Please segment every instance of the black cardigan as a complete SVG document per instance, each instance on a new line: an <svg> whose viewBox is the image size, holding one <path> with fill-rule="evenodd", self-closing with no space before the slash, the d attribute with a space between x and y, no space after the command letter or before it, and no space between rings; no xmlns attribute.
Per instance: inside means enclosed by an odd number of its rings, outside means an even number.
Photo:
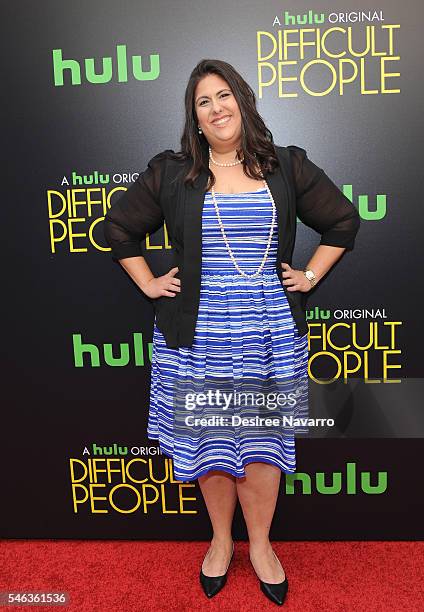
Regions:
<svg viewBox="0 0 424 612"><path fill-rule="evenodd" d="M111 207L105 216L104 231L106 242L110 246L114 260L142 255L141 241L149 234L159 229L165 221L175 261L171 267L178 266L179 270L175 277L181 279L181 291L173 297L163 296L153 300L157 325L164 335L168 349L192 345L197 318L200 295L202 236L202 210L208 175L204 169L196 180L193 187L185 187L182 180L190 164L190 160L180 161L170 158L173 151L168 149L151 158L147 167ZM305 150L294 145L285 147L274 145L279 161L279 168L265 176L277 208L278 232L278 246L276 270L282 284L282 261L291 264L296 232L296 217L321 235L320 244L341 247L351 252L360 224L360 217L355 207L325 173L308 158ZM306 300L309 292L289 291L283 285L298 332L302 336L308 332L306 317ZM208 164L208 149L204 145L202 152L207 168Z"/></svg>

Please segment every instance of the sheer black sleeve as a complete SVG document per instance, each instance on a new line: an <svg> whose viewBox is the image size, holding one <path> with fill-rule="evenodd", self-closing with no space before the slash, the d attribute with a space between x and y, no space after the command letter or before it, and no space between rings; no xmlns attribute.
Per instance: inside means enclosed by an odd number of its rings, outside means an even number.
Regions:
<svg viewBox="0 0 424 612"><path fill-rule="evenodd" d="M296 203L297 215L304 224L321 234L320 244L339 247L343 247L349 251L353 250L356 236L360 225L360 217L356 208L337 186L330 179L321 168L317 166L308 158L305 150L294 145L288 145L291 161L297 199Z"/></svg>
<svg viewBox="0 0 424 612"><path fill-rule="evenodd" d="M155 156L148 162L147 167L130 186L111 206L105 216L104 223L104 233L105 239L112 252L112 260L117 261L124 258L142 255L141 242L145 237L147 233L152 233L161 227L164 221L164 216L160 204L161 185L166 151Z"/></svg>

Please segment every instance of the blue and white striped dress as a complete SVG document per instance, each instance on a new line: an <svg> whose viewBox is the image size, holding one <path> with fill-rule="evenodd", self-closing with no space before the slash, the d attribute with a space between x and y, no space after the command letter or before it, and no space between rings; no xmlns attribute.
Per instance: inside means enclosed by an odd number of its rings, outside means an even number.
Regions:
<svg viewBox="0 0 424 612"><path fill-rule="evenodd" d="M210 192L206 192L202 216L202 263L200 301L194 340L191 347L167 348L163 335L154 322L149 414L147 432L148 438L158 440L162 452L173 458L174 478L185 481L193 480L211 470L223 470L237 477L245 477L245 465L256 460L277 466L285 473L296 472L295 435L309 429L293 425L291 419L308 417L308 347L307 334L299 338L286 296L276 271L278 236L277 216L267 261L260 274L253 278L247 278L238 273L230 257L223 239ZM215 193L216 199L227 238L239 267L248 274L254 273L262 262L272 221L272 205L266 187L254 191L233 194ZM237 391L280 391L278 408L270 402L260 405L265 393L256 393L254 403L242 405L242 401L236 402ZM213 388L207 402L185 402L187 389L200 393ZM215 395L218 388L232 400L225 404L222 396ZM255 416L263 420L253 422L244 419ZM262 418L275 419L272 424ZM288 417L282 426L282 416Z"/></svg>

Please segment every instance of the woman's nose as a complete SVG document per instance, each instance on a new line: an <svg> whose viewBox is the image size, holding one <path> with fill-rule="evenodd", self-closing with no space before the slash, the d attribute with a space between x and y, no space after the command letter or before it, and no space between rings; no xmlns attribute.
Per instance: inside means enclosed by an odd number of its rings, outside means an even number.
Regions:
<svg viewBox="0 0 424 612"><path fill-rule="evenodd" d="M222 105L219 99L212 99L212 110L217 113L222 109Z"/></svg>

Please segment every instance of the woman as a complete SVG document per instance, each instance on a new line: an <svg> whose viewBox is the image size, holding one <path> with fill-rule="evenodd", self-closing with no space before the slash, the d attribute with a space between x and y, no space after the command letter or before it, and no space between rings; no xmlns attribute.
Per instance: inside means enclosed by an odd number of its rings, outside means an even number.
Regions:
<svg viewBox="0 0 424 612"><path fill-rule="evenodd" d="M304 416L307 405L307 330L304 295L325 275L345 250L352 250L359 223L357 210L320 168L308 159L305 150L295 146L281 147L273 144L272 136L257 111L254 92L230 64L217 60L202 60L193 70L185 92L186 120L179 154L167 149L150 160L147 168L108 212L105 219L105 235L113 256L154 303L156 314L154 323L148 437L158 440L163 453L173 457L175 479L198 480L213 528L213 537L200 571L200 580L206 596L212 597L223 588L234 549L231 532L235 505L239 499L249 535L249 555L263 594L281 606L288 590L288 580L269 540L269 531L275 508L282 472L295 472L295 426L283 426L283 416ZM165 274L155 278L141 254L140 239L159 228L165 220L177 263ZM321 234L321 242L304 271L290 266L294 243L296 216ZM269 403L264 406L254 401L247 405L237 404L237 391L261 390ZM285 391L284 400L277 408L268 401L274 391ZM227 392L228 404L217 401Z"/></svg>

